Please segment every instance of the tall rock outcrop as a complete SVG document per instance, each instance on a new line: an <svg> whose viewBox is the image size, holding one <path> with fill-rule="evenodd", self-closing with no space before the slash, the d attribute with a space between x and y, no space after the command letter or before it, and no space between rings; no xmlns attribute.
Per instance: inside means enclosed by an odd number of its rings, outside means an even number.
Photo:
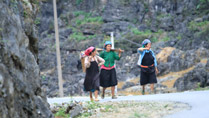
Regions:
<svg viewBox="0 0 209 118"><path fill-rule="evenodd" d="M36 29L34 23L35 16L38 9L38 2L35 0L0 0L0 105L0 117L3 118L52 118L53 116L50 110L49 110L47 101L44 93L41 88L41 84L40 73L38 62L38 39Z"/></svg>

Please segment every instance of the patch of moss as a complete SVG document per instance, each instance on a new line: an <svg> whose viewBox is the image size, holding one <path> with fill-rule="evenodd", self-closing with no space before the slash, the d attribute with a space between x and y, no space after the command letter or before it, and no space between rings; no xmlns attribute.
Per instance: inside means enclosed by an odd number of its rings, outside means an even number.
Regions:
<svg viewBox="0 0 209 118"><path fill-rule="evenodd" d="M76 24L76 27L80 27L79 26L84 24L91 23L102 24L103 22L103 20L101 16L92 16L92 13L91 12L89 13L82 11L75 11L77 12L73 12L74 17L72 21L72 22Z"/></svg>
<svg viewBox="0 0 209 118"><path fill-rule="evenodd" d="M209 30L209 21L199 22L191 21L189 24L188 29L189 27L189 30L193 31L195 35L195 36L200 37L201 37L206 40L209 40L208 36Z"/></svg>
<svg viewBox="0 0 209 118"><path fill-rule="evenodd" d="M122 36L125 37L127 39L137 42L142 42L143 40L148 38L149 39L153 42L157 42L159 40L157 39L162 40L160 39L159 39L162 33L164 32L161 30L160 30L157 32L153 32L149 30L141 31L140 31L136 28L132 28L130 32L131 33L129 33L125 35ZM163 37L161 37L161 38L165 38Z"/></svg>
<svg viewBox="0 0 209 118"><path fill-rule="evenodd" d="M95 39L97 35L83 35L83 33L78 31L74 32L73 34L71 34L69 38L71 39L69 40L74 40L78 41L87 40Z"/></svg>
<svg viewBox="0 0 209 118"><path fill-rule="evenodd" d="M83 1L84 0L76 0L76 4L77 6L81 4Z"/></svg>
<svg viewBox="0 0 209 118"><path fill-rule="evenodd" d="M209 21L199 22L191 21L190 23L189 21L189 25L188 28L193 31L198 31L205 30L208 26L209 28Z"/></svg>
<svg viewBox="0 0 209 118"><path fill-rule="evenodd" d="M70 116L70 115L65 113L66 109L66 108L63 107L59 109L58 112L55 113L55 117L69 118Z"/></svg>
<svg viewBox="0 0 209 118"><path fill-rule="evenodd" d="M198 10L202 10L207 9L209 8L209 0L199 0L198 3L197 7L195 8ZM208 11L209 10L207 10L207 11Z"/></svg>

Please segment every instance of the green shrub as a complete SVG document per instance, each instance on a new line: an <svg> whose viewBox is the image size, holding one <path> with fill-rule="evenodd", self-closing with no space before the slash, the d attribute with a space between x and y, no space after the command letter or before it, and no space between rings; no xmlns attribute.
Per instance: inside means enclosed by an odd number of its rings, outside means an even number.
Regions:
<svg viewBox="0 0 209 118"><path fill-rule="evenodd" d="M199 2L196 8L196 9L200 10L204 9L208 9L209 7L209 0L199 0Z"/></svg>
<svg viewBox="0 0 209 118"><path fill-rule="evenodd" d="M40 18L36 18L34 22L35 25L39 25L40 23Z"/></svg>
<svg viewBox="0 0 209 118"><path fill-rule="evenodd" d="M199 22L191 21L189 24L188 28L192 31L194 31L195 36L196 36L203 39L208 40L209 40L208 36L209 30L209 21Z"/></svg>
<svg viewBox="0 0 209 118"><path fill-rule="evenodd" d="M170 38L166 36L167 37L165 37L161 40L165 41L169 41L170 39Z"/></svg>
<svg viewBox="0 0 209 118"><path fill-rule="evenodd" d="M77 11L73 13L75 17L74 22L75 22L77 26L79 26L83 24L92 23L102 24L103 22L102 17L100 16L94 17L93 18L92 13L88 13L83 11ZM79 16L84 16L84 18L80 18Z"/></svg>
<svg viewBox="0 0 209 118"><path fill-rule="evenodd" d="M81 15L82 15L86 16L90 14L83 11L76 11L72 13L75 15L73 16L77 17Z"/></svg>
<svg viewBox="0 0 209 118"><path fill-rule="evenodd" d="M62 109L61 107L57 113L56 111L55 117L60 117L69 118L70 116L70 114L65 114L66 108L62 107Z"/></svg>
<svg viewBox="0 0 209 118"><path fill-rule="evenodd" d="M77 6L81 4L83 1L84 0L76 0L76 4Z"/></svg>
<svg viewBox="0 0 209 118"><path fill-rule="evenodd" d="M70 35L70 39L77 40L78 41L85 40L87 38L80 32L76 32Z"/></svg>
<svg viewBox="0 0 209 118"><path fill-rule="evenodd" d="M189 29L195 31L200 31L206 29L208 26L209 28L209 21L199 22L191 21L189 24Z"/></svg>
<svg viewBox="0 0 209 118"><path fill-rule="evenodd" d="M180 34L177 36L178 41L179 40L183 39L182 38Z"/></svg>
<svg viewBox="0 0 209 118"><path fill-rule="evenodd" d="M152 34L150 30L147 30L143 32L144 31L140 31L136 28L132 28L134 29L131 29L131 32L135 35L139 35L148 36Z"/></svg>

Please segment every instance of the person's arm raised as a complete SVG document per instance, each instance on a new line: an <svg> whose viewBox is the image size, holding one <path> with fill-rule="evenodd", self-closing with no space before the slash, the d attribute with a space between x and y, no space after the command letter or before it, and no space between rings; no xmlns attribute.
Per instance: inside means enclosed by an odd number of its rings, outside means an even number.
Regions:
<svg viewBox="0 0 209 118"><path fill-rule="evenodd" d="M138 48L139 51L143 52L145 50L149 50L151 48Z"/></svg>

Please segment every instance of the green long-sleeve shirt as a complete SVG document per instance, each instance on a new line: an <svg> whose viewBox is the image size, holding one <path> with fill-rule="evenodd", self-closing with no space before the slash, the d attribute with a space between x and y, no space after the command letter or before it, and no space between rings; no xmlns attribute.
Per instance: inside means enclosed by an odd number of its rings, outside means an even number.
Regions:
<svg viewBox="0 0 209 118"><path fill-rule="evenodd" d="M114 61L116 60L120 60L120 58L117 53L116 53L113 51L108 52L104 51L103 50L100 54L100 58L101 56L105 61L104 66L106 67L110 67L114 66L115 61L114 63Z"/></svg>

